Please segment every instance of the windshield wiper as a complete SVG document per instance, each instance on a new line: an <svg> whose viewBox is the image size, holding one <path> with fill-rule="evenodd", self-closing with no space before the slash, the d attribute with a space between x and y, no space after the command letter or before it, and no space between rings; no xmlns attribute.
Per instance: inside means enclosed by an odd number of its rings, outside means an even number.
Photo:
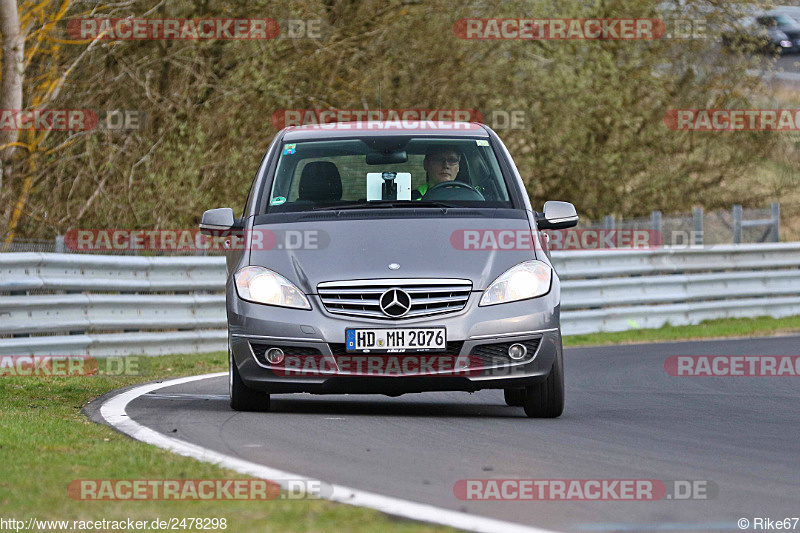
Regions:
<svg viewBox="0 0 800 533"><path fill-rule="evenodd" d="M431 207L454 208L458 208L462 206L460 206L440 201L418 201L408 201L396 206L401 206L416 207Z"/></svg>
<svg viewBox="0 0 800 533"><path fill-rule="evenodd" d="M317 207L313 208L313 211L320 211L331 210L336 211L340 210L357 209L367 209L381 207L392 207L391 203L377 202L365 203L367 202L361 202L359 203L355 203L335 205L331 206Z"/></svg>
<svg viewBox="0 0 800 533"><path fill-rule="evenodd" d="M450 208L456 208L460 206L438 201L418 201L414 200L396 201L388 200L390 201L380 201L364 202L338 205L321 207L317 207L312 210L317 211L336 211L341 210L364 209L395 207L406 207L410 208L425 207Z"/></svg>

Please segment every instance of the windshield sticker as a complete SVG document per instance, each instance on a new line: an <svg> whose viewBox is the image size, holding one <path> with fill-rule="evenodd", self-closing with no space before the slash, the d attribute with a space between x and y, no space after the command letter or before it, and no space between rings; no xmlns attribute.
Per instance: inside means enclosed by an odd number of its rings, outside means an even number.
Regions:
<svg viewBox="0 0 800 533"><path fill-rule="evenodd" d="M486 147L490 146L489 145L489 142L485 140L476 140L476 142L477 146Z"/></svg>
<svg viewBox="0 0 800 533"><path fill-rule="evenodd" d="M296 144L287 144L284 149L283 155L290 155L295 154L296 150Z"/></svg>
<svg viewBox="0 0 800 533"><path fill-rule="evenodd" d="M271 200L270 205L280 205L286 202L286 198L282 196L279 196L275 197Z"/></svg>

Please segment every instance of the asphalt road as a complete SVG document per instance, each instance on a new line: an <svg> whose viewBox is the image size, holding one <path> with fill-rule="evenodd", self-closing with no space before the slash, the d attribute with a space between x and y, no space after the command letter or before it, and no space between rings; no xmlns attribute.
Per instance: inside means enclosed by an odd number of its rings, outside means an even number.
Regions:
<svg viewBox="0 0 800 533"><path fill-rule="evenodd" d="M468 393L429 393L397 397L284 395L273 397L273 413L235 413L228 408L226 379L215 378L159 390L132 401L127 412L133 420L163 433L232 456L333 483L446 508L561 531L738 531L738 519L800 517L800 377L673 377L666 374L663 363L671 355L800 355L800 337L774 338L569 349L565 355L567 398L565 414L557 420L528 420L520 408L506 407L499 391ZM707 480L715 497L703 500L613 501L461 501L452 492L457 480L490 478L543 479L644 479L669 480Z"/></svg>

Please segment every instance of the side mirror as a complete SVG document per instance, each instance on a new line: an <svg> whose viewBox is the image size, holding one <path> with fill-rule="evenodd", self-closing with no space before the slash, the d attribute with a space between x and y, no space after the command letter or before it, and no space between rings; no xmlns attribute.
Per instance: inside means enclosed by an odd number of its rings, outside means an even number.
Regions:
<svg viewBox="0 0 800 533"><path fill-rule="evenodd" d="M218 208L205 211L203 215L199 226L202 234L211 234L211 232L216 232L229 230L233 228L236 223L234 218L234 214L232 208Z"/></svg>
<svg viewBox="0 0 800 533"><path fill-rule="evenodd" d="M568 202L553 201L549 201L544 204L544 210L543 215L537 218L538 225L540 229L563 229L573 227L577 224L579 218L574 205Z"/></svg>

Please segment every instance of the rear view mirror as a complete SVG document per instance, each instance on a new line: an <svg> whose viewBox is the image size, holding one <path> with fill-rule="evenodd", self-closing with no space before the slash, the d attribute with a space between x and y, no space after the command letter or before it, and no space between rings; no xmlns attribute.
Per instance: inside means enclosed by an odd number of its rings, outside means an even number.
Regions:
<svg viewBox="0 0 800 533"><path fill-rule="evenodd" d="M568 202L554 201L549 201L544 204L544 210L543 215L537 218L538 225L540 229L563 229L573 227L577 224L579 218L574 205Z"/></svg>
<svg viewBox="0 0 800 533"><path fill-rule="evenodd" d="M201 233L208 234L215 232L223 231L232 229L235 224L234 214L232 208L218 208L205 211L200 222L200 226Z"/></svg>
<svg viewBox="0 0 800 533"><path fill-rule="evenodd" d="M371 165L377 165L400 164L408 161L408 156L406 150L396 150L398 151L368 152L366 155L366 164Z"/></svg>

